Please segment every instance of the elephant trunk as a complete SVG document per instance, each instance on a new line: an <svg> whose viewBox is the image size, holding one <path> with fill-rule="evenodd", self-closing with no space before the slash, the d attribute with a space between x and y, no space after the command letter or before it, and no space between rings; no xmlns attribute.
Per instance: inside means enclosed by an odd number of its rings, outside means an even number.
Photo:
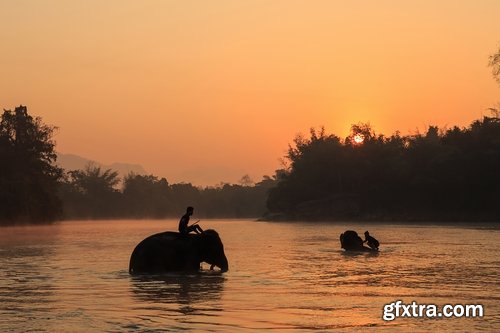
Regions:
<svg viewBox="0 0 500 333"><path fill-rule="evenodd" d="M223 272L227 272L228 270L228 261L225 255L223 255L220 262L216 264L221 270Z"/></svg>

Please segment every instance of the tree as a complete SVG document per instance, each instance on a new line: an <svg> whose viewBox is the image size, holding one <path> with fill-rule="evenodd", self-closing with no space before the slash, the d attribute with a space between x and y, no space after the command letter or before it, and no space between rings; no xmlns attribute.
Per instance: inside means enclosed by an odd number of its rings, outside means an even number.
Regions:
<svg viewBox="0 0 500 333"><path fill-rule="evenodd" d="M77 170L69 171L66 176L66 180L60 190L60 194L64 201L66 217L92 218L104 218L117 217L120 198L120 193L115 187L119 184L120 180L116 171L109 169L103 171L100 167L89 163L84 170Z"/></svg>
<svg viewBox="0 0 500 333"><path fill-rule="evenodd" d="M58 218L61 212L61 204L56 194L58 183L62 176L62 169L54 165L57 157L54 149L55 143L52 138L55 127L43 124L42 120L38 117L34 118L28 114L27 107L22 105L12 110L4 110L0 122L0 222L22 222L37 223L51 221Z"/></svg>
<svg viewBox="0 0 500 333"><path fill-rule="evenodd" d="M77 170L69 171L72 181L76 188L84 194L101 196L106 193L111 193L116 192L115 186L120 182L117 172L109 169L102 171L101 167L92 164L88 164L84 170Z"/></svg>
<svg viewBox="0 0 500 333"><path fill-rule="evenodd" d="M500 46L499 48L496 53L495 53L489 57L489 66L492 67L492 73L496 81L500 84Z"/></svg>
<svg viewBox="0 0 500 333"><path fill-rule="evenodd" d="M156 218L163 218L172 213L170 210L171 205L169 197L170 192L169 184L165 178L158 179L156 176L150 175L137 175L131 172L129 175L125 176L123 184L123 192L124 213L128 215L126 216Z"/></svg>
<svg viewBox="0 0 500 333"><path fill-rule="evenodd" d="M255 184L252 178L247 174L246 174L242 176L238 183L242 186L251 186Z"/></svg>

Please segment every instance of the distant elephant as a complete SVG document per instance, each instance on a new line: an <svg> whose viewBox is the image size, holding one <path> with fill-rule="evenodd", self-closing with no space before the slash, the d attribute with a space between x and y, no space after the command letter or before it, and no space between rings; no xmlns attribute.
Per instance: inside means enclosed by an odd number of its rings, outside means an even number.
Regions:
<svg viewBox="0 0 500 333"><path fill-rule="evenodd" d="M129 273L158 273L180 271L198 271L200 268L200 263L205 262L218 267L225 273L228 269L228 262L224 252L223 244L218 234L215 230L206 230L200 234L182 234L175 232L166 232L155 234L146 238L135 247L130 259Z"/></svg>
<svg viewBox="0 0 500 333"><path fill-rule="evenodd" d="M347 251L368 251L372 252L377 250L372 249L363 245L363 241L361 237L360 238L356 232L351 230L348 230L343 233L340 236L341 248L345 249Z"/></svg>

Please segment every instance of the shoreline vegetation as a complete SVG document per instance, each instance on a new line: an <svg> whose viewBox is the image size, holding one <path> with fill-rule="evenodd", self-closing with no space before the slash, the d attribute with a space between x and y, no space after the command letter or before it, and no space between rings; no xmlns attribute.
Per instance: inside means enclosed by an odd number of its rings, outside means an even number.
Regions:
<svg viewBox="0 0 500 333"><path fill-rule="evenodd" d="M269 219L304 220L409 221L500 221L500 206L498 200L500 193L500 118L497 110L492 110L493 116L474 121L466 128L441 129L430 125L426 132L403 136L397 132L389 137L375 133L369 124L352 125L350 136L343 140L334 135L312 129L309 138L298 136L289 148L286 158L290 163L289 168L281 174L275 187L270 190L267 204Z"/></svg>
<svg viewBox="0 0 500 333"><path fill-rule="evenodd" d="M421 222L428 223L435 221L452 223L471 222L500 222L500 116L498 110L492 109L492 116L476 120L465 128L453 127L445 130L431 125L425 132L404 136L397 132L389 136L375 133L370 124L360 123L352 126L350 135L343 139L322 129L311 129L309 137L297 136L289 147L285 160L287 166L255 183L247 176L243 176L240 183L201 188L188 183L169 184L165 178L131 173L121 179L116 171L89 164L82 170L64 170L56 165L55 142L51 139L55 127L44 124L40 118L29 115L26 106L18 106L14 111L4 110L0 123L0 225L12 224L45 223L58 220L107 219L177 218L187 205L195 206L199 218L256 218L267 221Z"/></svg>

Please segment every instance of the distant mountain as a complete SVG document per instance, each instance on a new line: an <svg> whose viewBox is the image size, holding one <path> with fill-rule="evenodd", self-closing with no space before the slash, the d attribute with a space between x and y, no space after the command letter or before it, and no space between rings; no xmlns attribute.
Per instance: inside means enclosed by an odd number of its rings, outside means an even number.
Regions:
<svg viewBox="0 0 500 333"><path fill-rule="evenodd" d="M142 166L138 164L118 163L114 163L110 165L103 164L77 155L72 154L68 154L58 153L57 164L58 165L67 171L72 170L84 169L89 163L94 165L99 166L103 169L111 169L118 172L121 178L131 172L141 175L147 174L146 170Z"/></svg>

